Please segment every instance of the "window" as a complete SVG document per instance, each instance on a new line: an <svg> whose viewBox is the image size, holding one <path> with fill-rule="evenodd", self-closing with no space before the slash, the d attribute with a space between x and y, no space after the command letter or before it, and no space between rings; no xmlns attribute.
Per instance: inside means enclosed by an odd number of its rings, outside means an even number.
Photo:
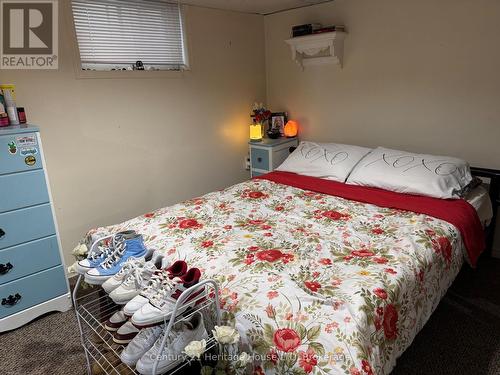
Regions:
<svg viewBox="0 0 500 375"><path fill-rule="evenodd" d="M180 5L161 1L145 0L72 0L72 6L75 26L79 47L82 69L101 70L137 69L136 61L142 62L146 70L181 70L187 68L187 63L183 31L183 23Z"/></svg>

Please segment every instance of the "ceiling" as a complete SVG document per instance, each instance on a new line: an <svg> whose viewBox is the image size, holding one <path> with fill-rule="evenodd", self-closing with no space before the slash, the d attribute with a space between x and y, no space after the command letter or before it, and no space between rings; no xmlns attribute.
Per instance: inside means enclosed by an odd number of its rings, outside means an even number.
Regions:
<svg viewBox="0 0 500 375"><path fill-rule="evenodd" d="M327 2L333 0L180 0L181 3L212 8L230 10L248 13L263 14L263 15L296 8Z"/></svg>

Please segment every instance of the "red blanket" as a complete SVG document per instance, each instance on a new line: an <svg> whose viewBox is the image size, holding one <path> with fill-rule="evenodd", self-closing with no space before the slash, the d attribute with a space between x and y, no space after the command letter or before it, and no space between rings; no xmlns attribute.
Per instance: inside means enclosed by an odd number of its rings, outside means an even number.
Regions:
<svg viewBox="0 0 500 375"><path fill-rule="evenodd" d="M462 199L442 199L398 193L376 188L351 185L328 180L285 172L276 171L256 178L269 180L278 183L316 192L340 197L351 200L372 204L383 207L400 209L428 215L448 222L455 226L461 233L467 251L470 264L475 267L478 258L485 247L485 238L483 228L476 211L469 203Z"/></svg>

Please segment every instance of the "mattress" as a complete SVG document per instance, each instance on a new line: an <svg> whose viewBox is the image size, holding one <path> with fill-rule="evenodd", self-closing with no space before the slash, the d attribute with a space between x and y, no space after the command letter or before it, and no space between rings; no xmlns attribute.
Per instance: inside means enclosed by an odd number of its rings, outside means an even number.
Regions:
<svg viewBox="0 0 500 375"><path fill-rule="evenodd" d="M276 374L389 374L397 360L426 322L453 281L464 261L464 245L459 230L448 222L422 214L379 206L306 190L266 180L252 180L169 207L157 210L119 224L97 229L90 232L112 233L127 229L134 229L143 235L147 246L163 251L170 261L185 259L191 267L201 268L204 278L211 278L219 282L222 308L227 312L240 332L244 346L253 354L257 373Z"/></svg>
<svg viewBox="0 0 500 375"><path fill-rule="evenodd" d="M488 226L493 216L493 212L492 203L487 189L480 185L472 190L464 199L473 206L476 210L479 218L483 226Z"/></svg>

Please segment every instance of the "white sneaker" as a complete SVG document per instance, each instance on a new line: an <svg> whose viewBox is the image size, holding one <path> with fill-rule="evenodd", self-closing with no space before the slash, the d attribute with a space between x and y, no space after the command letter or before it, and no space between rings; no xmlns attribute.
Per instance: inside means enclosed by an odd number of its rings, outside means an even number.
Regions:
<svg viewBox="0 0 500 375"><path fill-rule="evenodd" d="M201 276L201 271L197 268L191 268L184 276L170 280L170 279L163 283L161 288L157 289L155 294L149 299L149 303L145 304L137 311L132 316L131 321L138 327L147 327L165 322L170 319L178 299L184 291L198 283ZM189 297L185 300L183 304L178 307L177 314L181 314L191 307L200 302L201 294L205 292L203 287L198 290L193 291Z"/></svg>
<svg viewBox="0 0 500 375"><path fill-rule="evenodd" d="M163 283L169 283L168 279L183 276L187 270L187 264L183 261L177 261L165 270L159 271L154 274L148 282L146 287L140 291L139 295L135 296L131 301L127 302L123 310L125 314L130 317L143 306L149 302L149 299L153 297L161 287Z"/></svg>
<svg viewBox="0 0 500 375"><path fill-rule="evenodd" d="M140 330L136 327L129 321L128 321L120 327L115 333L113 336L113 341L116 343L124 345L130 343L134 337L138 334Z"/></svg>
<svg viewBox="0 0 500 375"><path fill-rule="evenodd" d="M151 349L146 352L137 362L136 369L140 374L149 375L153 373L153 366L156 360L159 359L157 369L158 374L164 373L174 368L187 357L183 352L184 348L192 341L197 341L209 338L204 326L203 317L200 313L195 313L189 321L181 321L175 324L167 338L164 350L160 353L160 347L164 336L160 335Z"/></svg>
<svg viewBox="0 0 500 375"><path fill-rule="evenodd" d="M109 294L114 290L119 287L128 275L136 268L145 264L145 260L144 256L140 258L130 257L124 264L121 269L118 273L114 275L103 283L102 286L105 292Z"/></svg>
<svg viewBox="0 0 500 375"><path fill-rule="evenodd" d="M118 330L128 319L123 312L123 310L120 310L116 312L105 322L104 328L108 331L113 332Z"/></svg>
<svg viewBox="0 0 500 375"><path fill-rule="evenodd" d="M127 365L131 367L135 365L140 358L152 347L165 328L166 327L160 326L156 326L150 328L142 329L127 346L123 351L120 356L121 361Z"/></svg>
<svg viewBox="0 0 500 375"><path fill-rule="evenodd" d="M141 266L138 266L127 274L122 284L120 285L110 293L110 296L115 303L120 304L125 304L140 293L141 289L145 287L147 283L152 277L155 271L159 271L161 269L163 257L157 257L156 262L150 261L145 263Z"/></svg>

